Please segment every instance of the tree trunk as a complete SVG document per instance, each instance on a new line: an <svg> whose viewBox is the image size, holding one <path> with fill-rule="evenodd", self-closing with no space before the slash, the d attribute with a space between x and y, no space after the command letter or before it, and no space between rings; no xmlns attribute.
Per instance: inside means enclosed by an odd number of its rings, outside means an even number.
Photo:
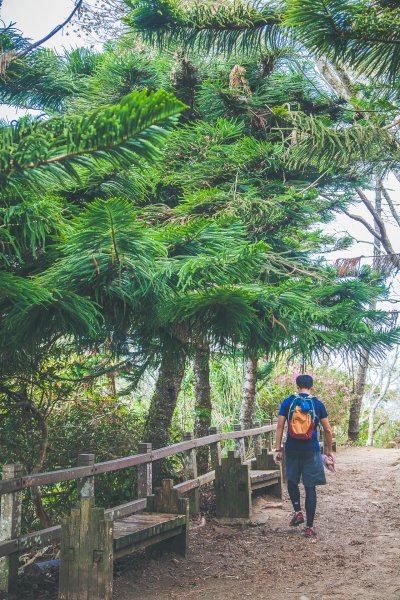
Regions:
<svg viewBox="0 0 400 600"><path fill-rule="evenodd" d="M193 362L193 366L195 378L195 394L196 398L195 407L195 437L207 436L211 421L212 407L210 389L210 350L207 341L203 341L197 347ZM209 447L205 446L197 450L197 465L199 474L203 474L208 471L209 453Z"/></svg>
<svg viewBox="0 0 400 600"><path fill-rule="evenodd" d="M154 448L160 448L168 445L168 436L171 423L180 390L184 372L186 354L182 347L178 348L166 348L162 358L157 380L156 387L151 401L145 429L143 441L152 443ZM163 461L156 461L153 465L153 481L155 485L159 484L163 476L168 475Z"/></svg>
<svg viewBox="0 0 400 600"><path fill-rule="evenodd" d="M359 436L360 416L361 407L365 389L368 370L368 365L370 353L369 351L364 351L361 356L360 366L357 374L357 378L351 404L348 431L348 437L350 441L356 442Z"/></svg>
<svg viewBox="0 0 400 600"><path fill-rule="evenodd" d="M366 446L373 446L374 428L374 418L377 406L375 403L371 408L370 413L368 419L368 436L366 444Z"/></svg>
<svg viewBox="0 0 400 600"><path fill-rule="evenodd" d="M350 441L356 442L359 436L360 418L360 414L362 402L364 396L370 355L370 351L366 350L361 353L361 360L351 406L348 431L348 436ZM380 229L377 219L381 220L382 212L382 179L377 176L375 191L375 205L376 217L374 220L374 228L377 233ZM381 249L381 242L376 238L374 238L374 261L380 255ZM376 310L376 299L369 306L369 310Z"/></svg>
<svg viewBox="0 0 400 600"><path fill-rule="evenodd" d="M240 414L240 422L244 429L249 428L251 425L255 407L256 386L257 368L258 358L254 357L248 357L245 362L245 370L243 386L242 400Z"/></svg>

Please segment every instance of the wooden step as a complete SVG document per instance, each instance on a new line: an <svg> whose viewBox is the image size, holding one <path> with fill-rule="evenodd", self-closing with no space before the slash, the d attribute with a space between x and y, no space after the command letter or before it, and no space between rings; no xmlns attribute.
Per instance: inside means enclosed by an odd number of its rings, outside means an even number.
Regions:
<svg viewBox="0 0 400 600"><path fill-rule="evenodd" d="M274 485L279 481L280 475L280 470L251 470L250 473L251 486L252 490Z"/></svg>
<svg viewBox="0 0 400 600"><path fill-rule="evenodd" d="M158 513L145 513L131 515L124 518L115 520L113 524L114 556L118 558L135 551L165 540L175 536L181 534L186 523L186 516L182 515Z"/></svg>

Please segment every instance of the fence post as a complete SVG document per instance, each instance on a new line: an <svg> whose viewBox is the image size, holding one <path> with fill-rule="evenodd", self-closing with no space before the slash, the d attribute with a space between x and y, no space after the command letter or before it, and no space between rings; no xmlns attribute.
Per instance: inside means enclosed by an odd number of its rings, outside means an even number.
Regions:
<svg viewBox="0 0 400 600"><path fill-rule="evenodd" d="M269 453L272 449L272 432L270 431L265 433L265 447ZM272 425L271 424L271 419L268 419L264 420L264 426Z"/></svg>
<svg viewBox="0 0 400 600"><path fill-rule="evenodd" d="M16 492L3 494L1 498L0 541L6 541L20 537L21 527L21 514L22 494L21 490ZM0 592L4 592L8 593L10 598L16 597L19 560L19 553L17 552L0 559ZM4 480L16 478L22 475L22 464L3 465L2 475Z"/></svg>
<svg viewBox="0 0 400 600"><path fill-rule="evenodd" d="M59 583L59 600L111 600L113 584L113 528L112 521L105 518L104 509L95 507L95 497L82 497L78 507L71 510L71 517L63 520L61 530L60 564Z"/></svg>
<svg viewBox="0 0 400 600"><path fill-rule="evenodd" d="M241 438L237 438L235 439L235 443L236 449L240 457L242 463L245 459L245 444L244 439L242 436ZM243 429L242 425L240 424L235 424L234 427L234 431L242 431Z"/></svg>
<svg viewBox="0 0 400 600"><path fill-rule="evenodd" d="M198 474L197 469L196 450L194 448L184 452L184 468L185 480L189 480L197 478ZM190 490L187 495L189 499L190 513L192 515L197 515L200 509L199 494L199 490L197 487L196 489ZM194 432L185 432L183 436L183 441L189 441L194 439Z"/></svg>
<svg viewBox="0 0 400 600"><path fill-rule="evenodd" d="M213 470L214 470L221 465L221 445L219 441L214 443L210 444L210 450L211 462ZM213 426L209 428L209 435L214 435L219 433L219 429Z"/></svg>
<svg viewBox="0 0 400 600"><path fill-rule="evenodd" d="M78 494L79 498L89 498L94 497L94 476L88 476L78 480ZM95 462L95 455L90 453L86 454L79 454L77 463L79 467L88 466L93 466Z"/></svg>
<svg viewBox="0 0 400 600"><path fill-rule="evenodd" d="M262 452L262 434L258 434L254 436L254 452L255 456L256 456ZM261 423L257 420L254 424L254 428L257 428L261 426Z"/></svg>
<svg viewBox="0 0 400 600"><path fill-rule="evenodd" d="M138 466L137 477L137 498L145 498L148 496L152 495L152 463L150 462ZM152 449L152 444L150 443L141 442L138 446L138 453L140 454L151 453Z"/></svg>
<svg viewBox="0 0 400 600"><path fill-rule="evenodd" d="M275 428L272 433L273 443L273 450L276 446L276 428L278 420L278 418L273 418L272 423L275 427Z"/></svg>

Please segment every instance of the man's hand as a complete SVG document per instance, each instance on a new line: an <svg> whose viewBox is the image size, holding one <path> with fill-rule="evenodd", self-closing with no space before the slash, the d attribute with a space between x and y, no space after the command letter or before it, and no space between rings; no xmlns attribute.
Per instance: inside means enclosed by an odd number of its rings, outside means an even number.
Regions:
<svg viewBox="0 0 400 600"><path fill-rule="evenodd" d="M335 461L335 459L332 453L331 452L327 452L329 453L326 453L327 463L327 467L334 472L336 472Z"/></svg>
<svg viewBox="0 0 400 600"><path fill-rule="evenodd" d="M283 454L281 447L280 449L275 449L273 455L273 459L276 465L278 465L282 462Z"/></svg>

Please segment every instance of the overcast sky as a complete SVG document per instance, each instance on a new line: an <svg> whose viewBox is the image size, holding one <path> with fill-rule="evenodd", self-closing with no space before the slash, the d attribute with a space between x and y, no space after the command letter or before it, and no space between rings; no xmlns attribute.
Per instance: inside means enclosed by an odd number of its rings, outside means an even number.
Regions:
<svg viewBox="0 0 400 600"><path fill-rule="evenodd" d="M37 40L43 37L57 25L65 20L72 10L75 4L74 0L4 0L0 12L1 19L7 24L13 21L26 37ZM328 231L343 234L348 230L356 239L371 242L371 236L365 230L362 225L357 223L342 214L333 224L328 226ZM69 27L66 31L60 32L46 43L46 47L55 48L58 52L62 52L64 48L76 47L85 43L84 39L77 37ZM354 244L350 251L341 251L331 256L330 260L345 256L372 255L372 246L364 243ZM12 119L16 116L15 110L0 104L0 117ZM389 186L393 191L394 199L400 195L399 187L394 178L389 181ZM360 208L352 212L358 212L370 221L369 215ZM400 252L400 237L394 240L395 249Z"/></svg>
<svg viewBox="0 0 400 600"><path fill-rule="evenodd" d="M3 5L0 10L1 12L1 19L7 24L10 22L16 22L16 26L22 31L25 36L36 40L43 37L57 25L65 20L73 9L75 4L74 0L3 0ZM45 44L48 47L57 47L55 48L69 47L76 44L78 39L69 31L70 35L60 32Z"/></svg>

